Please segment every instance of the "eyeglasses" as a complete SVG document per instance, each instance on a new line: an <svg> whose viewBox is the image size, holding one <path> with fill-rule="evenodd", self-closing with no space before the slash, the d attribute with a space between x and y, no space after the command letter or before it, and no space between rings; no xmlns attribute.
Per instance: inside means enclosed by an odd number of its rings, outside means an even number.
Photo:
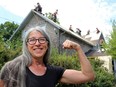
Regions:
<svg viewBox="0 0 116 87"><path fill-rule="evenodd" d="M34 45L37 41L41 44L43 44L47 41L45 37L41 37L37 39L35 38L30 38L26 41L31 45Z"/></svg>

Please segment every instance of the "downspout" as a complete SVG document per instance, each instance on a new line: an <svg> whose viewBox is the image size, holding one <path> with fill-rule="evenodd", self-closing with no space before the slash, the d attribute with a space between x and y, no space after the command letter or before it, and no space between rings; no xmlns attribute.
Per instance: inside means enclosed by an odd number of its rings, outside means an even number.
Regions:
<svg viewBox="0 0 116 87"><path fill-rule="evenodd" d="M65 34L65 31L61 33L60 34L60 29L59 32L59 37L58 42L59 40L58 45L59 45L58 49L58 53L61 54L60 48L61 50L60 46L60 43L61 39L60 39L63 34Z"/></svg>

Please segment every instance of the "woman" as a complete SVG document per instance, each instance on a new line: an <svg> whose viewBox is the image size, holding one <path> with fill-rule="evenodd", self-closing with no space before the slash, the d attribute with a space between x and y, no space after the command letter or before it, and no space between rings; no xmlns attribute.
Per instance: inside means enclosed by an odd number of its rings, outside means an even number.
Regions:
<svg viewBox="0 0 116 87"><path fill-rule="evenodd" d="M0 79L0 87L55 87L55 85L59 82L65 83L76 84L87 82L93 80L94 80L94 73L93 71L90 63L83 52L79 44L71 41L70 40L66 40L63 44L63 48L66 49L74 49L77 51L81 66L81 71L70 69L65 69L61 67L52 66L47 64L50 54L50 40L48 36L44 30L40 27L37 27L27 30L23 38L23 51L22 55L18 57L13 60L6 63L1 70Z"/></svg>

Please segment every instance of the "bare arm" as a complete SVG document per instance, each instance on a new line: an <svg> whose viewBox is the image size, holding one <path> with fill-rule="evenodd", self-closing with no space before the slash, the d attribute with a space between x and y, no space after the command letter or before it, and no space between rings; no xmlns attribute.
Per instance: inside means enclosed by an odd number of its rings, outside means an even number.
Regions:
<svg viewBox="0 0 116 87"><path fill-rule="evenodd" d="M2 80L0 80L0 87L4 87L4 84Z"/></svg>
<svg viewBox="0 0 116 87"><path fill-rule="evenodd" d="M81 71L70 69L66 69L66 70L63 75L60 81L61 82L66 83L77 84L87 82L95 79L93 78L95 77L94 74L94 72L91 65L89 61L85 55L79 44L76 43L69 40L67 40L63 43L63 47L66 49L75 49L77 52L81 66Z"/></svg>

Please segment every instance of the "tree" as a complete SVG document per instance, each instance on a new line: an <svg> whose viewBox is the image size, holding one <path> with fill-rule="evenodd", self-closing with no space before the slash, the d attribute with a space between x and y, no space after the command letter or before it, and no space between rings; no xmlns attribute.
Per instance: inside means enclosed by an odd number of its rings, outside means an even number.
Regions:
<svg viewBox="0 0 116 87"><path fill-rule="evenodd" d="M45 12L45 16L53 21L54 21L54 17L52 13L50 12L46 13ZM56 23L60 24L58 17L56 20Z"/></svg>
<svg viewBox="0 0 116 87"><path fill-rule="evenodd" d="M13 21L12 23L7 21L8 22L4 22L6 23L0 25L0 33L3 37L4 41L7 41L16 29L18 26L18 24L15 24Z"/></svg>
<svg viewBox="0 0 116 87"><path fill-rule="evenodd" d="M11 60L17 56L21 51L21 45L22 47L21 42L21 38L20 35L21 37L21 32L19 31L12 40L13 41L9 41L9 39L13 33L18 27L19 25L14 23L13 21L12 23L7 21L8 22L3 23L5 24L0 24L0 69L4 64L4 63L10 60Z"/></svg>
<svg viewBox="0 0 116 87"><path fill-rule="evenodd" d="M96 74L96 78L94 82L91 82L83 84L77 84L73 85L63 84L59 83L56 87L116 87L114 79L114 76L112 74L108 73L106 69L105 70L103 66L102 68L102 62L98 60L95 60L95 58L91 58L90 60L94 69ZM10 60L11 60L20 54L22 46L21 41L21 33L19 30L17 33L15 36L16 37L13 37L12 41L4 41L3 36L5 31L3 32L1 32L2 30L1 31L1 27L0 29L0 33L1 33L0 36L0 69L4 64L4 63ZM49 63L54 65L63 66L65 68L69 68L80 69L80 66L78 58L75 55L75 54L71 56L67 56L64 52L64 54L58 54L58 50L54 48L55 49L52 49L51 57ZM0 25L0 28L1 26L2 25L2 27L4 27L4 24L2 24ZM11 29L15 30L12 26ZM7 29L10 25L6 27ZM12 22L11 25L13 24ZM4 30L3 28L2 29Z"/></svg>
<svg viewBox="0 0 116 87"><path fill-rule="evenodd" d="M60 83L55 87L116 87L115 81L116 82L113 74L108 72L108 71L104 66L103 68L104 61L102 61L98 59L91 57L88 58L91 63L93 68L95 72L95 76L96 76L95 80L87 83L79 84L66 84ZM58 54L58 50L54 48L52 48L51 57L49 63L53 65L62 66L67 69L76 69L80 70L80 65L79 60L76 55L78 54L75 54L71 56L69 54L67 57L66 53L60 54Z"/></svg>
<svg viewBox="0 0 116 87"><path fill-rule="evenodd" d="M116 59L116 22L114 20L113 25L111 35L111 36L107 38L108 40L108 42L103 44L103 46L105 50L106 53L112 56L113 59Z"/></svg>

